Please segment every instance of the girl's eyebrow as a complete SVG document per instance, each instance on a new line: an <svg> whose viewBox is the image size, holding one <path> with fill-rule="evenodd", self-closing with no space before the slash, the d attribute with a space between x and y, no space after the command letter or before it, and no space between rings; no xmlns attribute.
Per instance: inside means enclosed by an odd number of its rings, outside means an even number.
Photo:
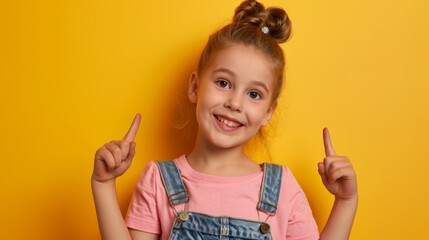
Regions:
<svg viewBox="0 0 429 240"><path fill-rule="evenodd" d="M237 75L232 71L226 68L221 67L213 71L213 73L222 72L226 73L234 77ZM265 91L269 93L268 87L262 82L258 81L254 80L256 81L252 81L251 84L257 85L263 87Z"/></svg>
<svg viewBox="0 0 429 240"><path fill-rule="evenodd" d="M232 71L226 68L221 67L212 72L216 73L219 72L223 72L233 76L235 76L235 73Z"/></svg>
<svg viewBox="0 0 429 240"><path fill-rule="evenodd" d="M265 91L269 93L269 91L267 87L263 82L257 81L253 81L250 83L256 85L260 86L265 89Z"/></svg>

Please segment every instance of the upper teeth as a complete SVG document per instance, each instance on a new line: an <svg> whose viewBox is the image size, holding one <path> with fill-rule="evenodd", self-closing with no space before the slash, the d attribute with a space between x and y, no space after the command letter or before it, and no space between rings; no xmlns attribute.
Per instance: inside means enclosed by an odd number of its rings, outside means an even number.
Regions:
<svg viewBox="0 0 429 240"><path fill-rule="evenodd" d="M234 122L221 118L218 116L216 116L219 121L223 124L229 127L237 127L241 125Z"/></svg>

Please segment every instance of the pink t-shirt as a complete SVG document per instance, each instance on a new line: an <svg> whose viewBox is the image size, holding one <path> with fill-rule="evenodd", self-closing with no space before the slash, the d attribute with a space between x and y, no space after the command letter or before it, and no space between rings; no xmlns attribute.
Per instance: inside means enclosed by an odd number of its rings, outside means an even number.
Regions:
<svg viewBox="0 0 429 240"><path fill-rule="evenodd" d="M257 210L257 206L263 173L262 169L250 175L235 177L224 177L205 174L193 170L187 162L185 154L174 160L180 171L184 183L190 196L188 203L175 205L176 211L185 210L220 216L229 216L263 221L267 220L268 213ZM147 164L138 181L126 217L126 224L130 228L151 233L161 234L161 240L168 239L176 214L168 199L156 162L151 161ZM289 169L283 165L283 174L278 206L275 216L270 216L267 221L271 227L271 233L274 240L279 240L283 239L292 240L302 239L309 240L319 239L318 227L313 217L307 198Z"/></svg>

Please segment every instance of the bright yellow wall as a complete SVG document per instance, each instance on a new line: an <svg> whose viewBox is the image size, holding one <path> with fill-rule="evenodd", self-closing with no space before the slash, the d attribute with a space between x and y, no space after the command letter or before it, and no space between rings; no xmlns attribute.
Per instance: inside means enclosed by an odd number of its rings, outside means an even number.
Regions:
<svg viewBox="0 0 429 240"><path fill-rule="evenodd" d="M140 112L143 117L137 137L137 154L130 170L118 180L119 201L124 213L137 179L148 160L169 159L190 148L188 144L183 151L177 141L181 133L171 129L170 120L177 115L175 100L180 97L190 73L195 68L199 54L210 32L228 22L240 1L222 0L210 1L192 0L172 1L97 1L77 0L57 1L42 0L38 1L0 1L0 64L1 154L0 239L98 239L99 235L90 187L93 159L96 149L110 140L122 138L136 113ZM351 239L428 239L429 196L428 163L426 151L429 145L429 46L429 3L424 0L393 1L383 0L368 0L354 1L266 0L265 5L284 6L293 22L294 31L292 39L284 45L287 56L287 83L275 121L277 132L271 148L273 160L289 166L306 192L321 230L329 214L333 199L324 188L317 173L317 162L324 158L322 127L329 127L334 147L339 155L347 155L357 170L360 201Z"/></svg>

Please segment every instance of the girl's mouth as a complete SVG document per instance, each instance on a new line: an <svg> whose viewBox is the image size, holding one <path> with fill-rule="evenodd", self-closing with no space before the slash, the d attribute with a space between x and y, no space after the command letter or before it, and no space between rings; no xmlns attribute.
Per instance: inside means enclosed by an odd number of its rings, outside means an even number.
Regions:
<svg viewBox="0 0 429 240"><path fill-rule="evenodd" d="M218 115L213 115L217 121L218 125L223 128L221 129L232 131L230 130L235 130L244 125L237 121L235 121L233 120L224 116Z"/></svg>

